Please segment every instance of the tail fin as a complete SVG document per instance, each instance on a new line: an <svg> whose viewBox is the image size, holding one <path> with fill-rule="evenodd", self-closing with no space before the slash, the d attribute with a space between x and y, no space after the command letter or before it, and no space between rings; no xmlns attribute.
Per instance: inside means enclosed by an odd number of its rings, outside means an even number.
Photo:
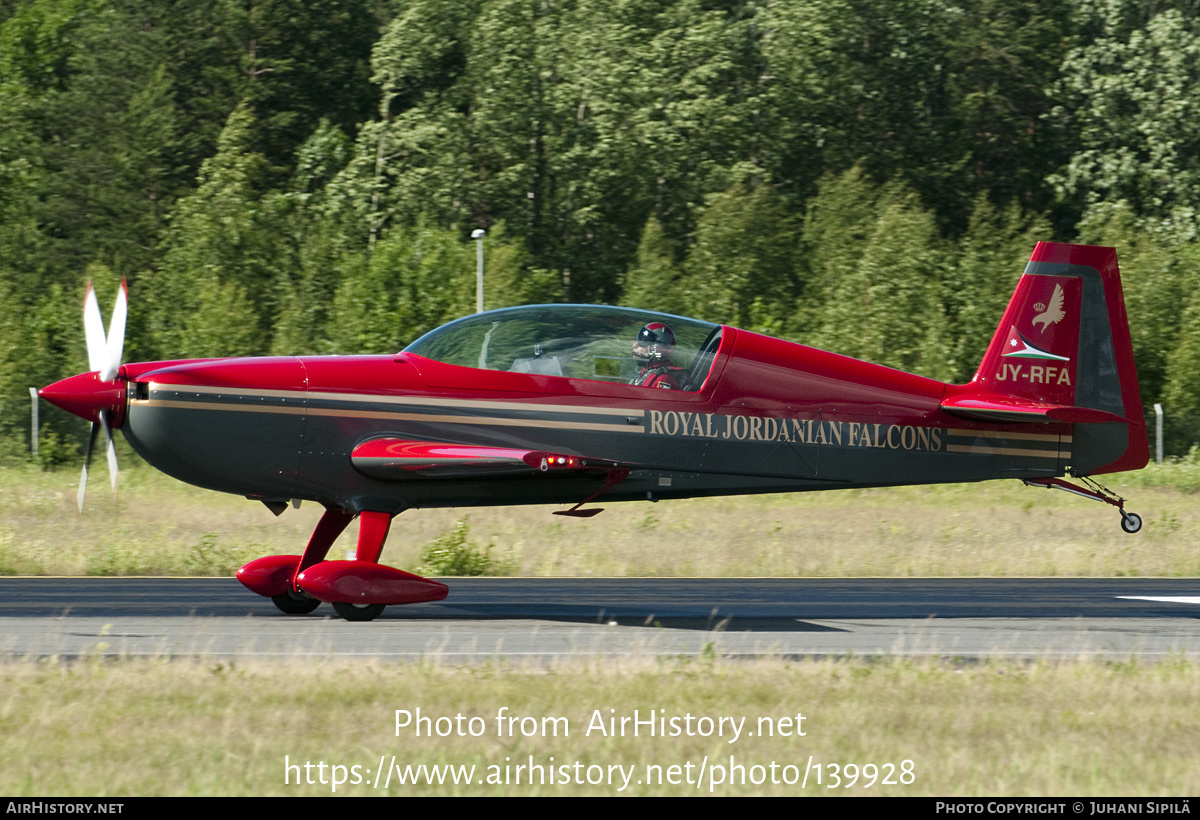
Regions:
<svg viewBox="0 0 1200 820"><path fill-rule="evenodd" d="M1115 249L1042 242L1037 245L980 366L970 384L949 388L941 407L951 414L993 422L1074 423L1071 472L1078 475L1139 469L1148 462L1148 445Z"/></svg>

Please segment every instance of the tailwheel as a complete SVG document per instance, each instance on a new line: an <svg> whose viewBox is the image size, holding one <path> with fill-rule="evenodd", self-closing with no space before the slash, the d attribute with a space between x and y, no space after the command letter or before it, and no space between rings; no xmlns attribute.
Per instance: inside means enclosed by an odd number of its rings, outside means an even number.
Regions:
<svg viewBox="0 0 1200 820"><path fill-rule="evenodd" d="M333 606L338 615L348 621L372 621L381 615L385 608L386 604L358 604L347 602L334 602Z"/></svg>
<svg viewBox="0 0 1200 820"><path fill-rule="evenodd" d="M282 594L273 596L272 600L279 610L288 615L303 615L313 612L322 602L302 591L290 590Z"/></svg>
<svg viewBox="0 0 1200 820"><path fill-rule="evenodd" d="M1060 489L1085 498L1103 502L1118 508L1121 515L1120 527L1127 533L1137 533L1142 528L1142 519L1139 515L1124 510L1125 499L1086 476L1074 476L1086 485L1086 487L1077 486L1058 478L1025 479L1024 484L1031 486L1039 486L1052 489Z"/></svg>

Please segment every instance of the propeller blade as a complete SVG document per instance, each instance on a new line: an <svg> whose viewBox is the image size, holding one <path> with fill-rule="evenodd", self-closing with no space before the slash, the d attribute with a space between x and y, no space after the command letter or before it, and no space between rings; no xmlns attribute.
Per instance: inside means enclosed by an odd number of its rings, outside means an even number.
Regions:
<svg viewBox="0 0 1200 820"><path fill-rule="evenodd" d="M89 281L87 288L84 307L84 324L89 363L89 369L93 371L105 371L109 365L109 352L100 312L94 289Z"/></svg>
<svg viewBox="0 0 1200 820"><path fill-rule="evenodd" d="M106 338L94 287L88 283L84 306L84 323L90 369L98 372L100 382L112 382L119 371L122 355L127 313L127 284L124 279L118 292L108 333ZM78 510L82 513L86 492L88 473L99 430L103 429L106 442L106 457L111 486L115 497L118 480L118 467L115 446L107 413L101 409L98 422L92 424L83 468L77 494Z"/></svg>
<svg viewBox="0 0 1200 820"><path fill-rule="evenodd" d="M77 500L79 512L82 513L88 476L88 471L98 432L99 424L93 423L91 426L91 430L83 468L77 494Z"/></svg>
<svg viewBox="0 0 1200 820"><path fill-rule="evenodd" d="M117 490L118 480L118 465L114 441L107 415L104 411L100 411L100 417L106 440L106 457L111 487L115 498Z"/></svg>
<svg viewBox="0 0 1200 820"><path fill-rule="evenodd" d="M113 381L121 365L126 322L128 297L126 280L123 279L117 295L108 332L106 345L108 360L107 364L101 371L100 377L101 381Z"/></svg>

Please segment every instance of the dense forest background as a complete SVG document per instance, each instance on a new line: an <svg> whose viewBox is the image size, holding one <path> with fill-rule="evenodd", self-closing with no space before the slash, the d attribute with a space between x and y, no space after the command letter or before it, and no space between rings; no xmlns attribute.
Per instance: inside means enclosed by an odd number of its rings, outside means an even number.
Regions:
<svg viewBox="0 0 1200 820"><path fill-rule="evenodd" d="M726 322L942 379L970 378L1033 245L1040 238L1115 245L1121 262L1144 401L1165 403L1176 452L1200 436L1200 4L1187 0L328 0L0 0L0 456L23 457L28 445L28 389L86 369L80 307L86 280L96 281L106 314L121 277L128 278L132 303L125 360L275 353L343 353L395 351L428 329L474 310L474 229L486 228L487 307L554 301L620 303ZM64 454L86 426L46 411L47 452Z"/></svg>

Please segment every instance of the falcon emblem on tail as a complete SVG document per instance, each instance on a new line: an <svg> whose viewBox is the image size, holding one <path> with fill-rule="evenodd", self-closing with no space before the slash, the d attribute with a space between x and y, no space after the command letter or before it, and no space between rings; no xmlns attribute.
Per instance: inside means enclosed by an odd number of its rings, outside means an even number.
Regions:
<svg viewBox="0 0 1200 820"><path fill-rule="evenodd" d="M1033 325L1042 324L1041 330L1044 332L1050 324L1056 324L1062 320L1065 316L1063 309L1064 295L1061 285L1056 284L1048 307L1042 312L1035 316L1032 322Z"/></svg>

